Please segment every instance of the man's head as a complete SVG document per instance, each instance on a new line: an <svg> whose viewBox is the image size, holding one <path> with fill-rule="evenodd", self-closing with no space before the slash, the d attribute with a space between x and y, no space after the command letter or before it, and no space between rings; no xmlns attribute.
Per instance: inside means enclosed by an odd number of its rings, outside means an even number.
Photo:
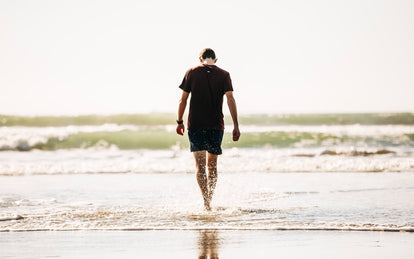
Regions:
<svg viewBox="0 0 414 259"><path fill-rule="evenodd" d="M210 48L206 48L202 50L199 57L201 63L212 63L212 64L216 63L217 59L216 58L215 52Z"/></svg>

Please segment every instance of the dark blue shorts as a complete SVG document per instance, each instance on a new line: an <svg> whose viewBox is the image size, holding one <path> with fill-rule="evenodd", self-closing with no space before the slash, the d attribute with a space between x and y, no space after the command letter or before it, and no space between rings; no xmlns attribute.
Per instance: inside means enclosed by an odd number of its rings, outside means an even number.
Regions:
<svg viewBox="0 0 414 259"><path fill-rule="evenodd" d="M221 155L222 153L221 145L224 131L222 130L214 130L208 129L210 130L189 130L188 133L190 145L191 152L207 150L210 154Z"/></svg>

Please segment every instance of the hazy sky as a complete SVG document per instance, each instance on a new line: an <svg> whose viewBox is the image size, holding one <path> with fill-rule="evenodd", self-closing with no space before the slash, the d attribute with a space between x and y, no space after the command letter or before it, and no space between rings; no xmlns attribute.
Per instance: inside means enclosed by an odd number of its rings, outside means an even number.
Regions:
<svg viewBox="0 0 414 259"><path fill-rule="evenodd" d="M110 1L0 0L0 114L68 114L138 112L176 112L181 91L178 87L187 69L198 64L198 54L203 47L213 47L219 59L217 65L229 71L232 77L236 100L241 113L272 112L339 112L414 111L414 1L389 0L299 1L268 1L212 0L208 1L150 0Z"/></svg>

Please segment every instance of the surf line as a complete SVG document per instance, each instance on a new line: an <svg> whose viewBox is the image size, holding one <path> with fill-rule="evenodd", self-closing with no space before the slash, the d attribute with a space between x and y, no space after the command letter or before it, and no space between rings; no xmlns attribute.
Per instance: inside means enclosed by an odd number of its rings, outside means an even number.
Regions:
<svg viewBox="0 0 414 259"><path fill-rule="evenodd" d="M268 228L233 228L229 227L221 228L173 228L175 227L164 228L152 227L124 228L120 228L73 228L63 229L45 228L23 229L0 229L0 232L37 232L60 231L64 232L69 231L126 231L124 232L132 231L130 232L137 231L201 231L205 230L218 231L235 231L233 230L242 231L328 231L351 232L400 232L402 233L407 232L414 233L414 228L350 228L340 228L330 227L326 228L320 227L311 228L307 227L302 228L300 227L294 227L290 228L286 227Z"/></svg>
<svg viewBox="0 0 414 259"><path fill-rule="evenodd" d="M23 219L25 218L19 215L17 215L14 217L0 218L0 221L4 221L19 220Z"/></svg>

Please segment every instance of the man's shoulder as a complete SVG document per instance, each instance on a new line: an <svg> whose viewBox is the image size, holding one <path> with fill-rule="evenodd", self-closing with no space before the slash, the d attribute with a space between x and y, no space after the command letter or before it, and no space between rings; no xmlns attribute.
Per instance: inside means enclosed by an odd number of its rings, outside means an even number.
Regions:
<svg viewBox="0 0 414 259"><path fill-rule="evenodd" d="M198 72L205 71L205 65L201 64L196 66L195 66L187 70L187 74L193 72ZM229 75L229 72L215 65L213 66L208 66L211 68L215 70L219 73L225 75Z"/></svg>
<svg viewBox="0 0 414 259"><path fill-rule="evenodd" d="M199 65L192 67L187 70L188 71L194 71L201 70L203 67L203 65Z"/></svg>
<svg viewBox="0 0 414 259"><path fill-rule="evenodd" d="M228 71L216 66L217 70L224 74L229 75L229 72Z"/></svg>
<svg viewBox="0 0 414 259"><path fill-rule="evenodd" d="M196 72L195 74L197 74L197 71L201 71L199 70L203 67L200 65L192 67L188 69L187 70L185 75L186 79L190 74L194 74L194 72Z"/></svg>

